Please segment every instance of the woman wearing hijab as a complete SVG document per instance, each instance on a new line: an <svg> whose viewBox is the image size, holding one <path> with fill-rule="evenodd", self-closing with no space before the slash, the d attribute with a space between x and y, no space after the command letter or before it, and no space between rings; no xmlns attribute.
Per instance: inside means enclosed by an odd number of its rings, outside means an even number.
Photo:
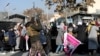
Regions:
<svg viewBox="0 0 100 56"><path fill-rule="evenodd" d="M89 32L88 37L88 43L89 55L94 55L95 54L98 47L97 35L97 31L100 29L95 25L95 21L92 21L91 24L92 25Z"/></svg>
<svg viewBox="0 0 100 56"><path fill-rule="evenodd" d="M77 51L81 54L87 53L88 49L87 50L87 45L88 37L86 37L86 31L85 33L86 27L85 23L79 22L78 21L77 32L77 37L75 37L83 43L85 44L81 44L78 48Z"/></svg>
<svg viewBox="0 0 100 56"><path fill-rule="evenodd" d="M62 52L63 50L63 40L64 30L64 26L65 26L63 22L61 22L60 25L57 26L58 34L56 40L57 50L56 48L56 53Z"/></svg>
<svg viewBox="0 0 100 56"><path fill-rule="evenodd" d="M13 28L12 28L11 29L10 28L8 32L9 38L9 42L8 40L10 47L11 45L11 53L14 53L16 44L16 36Z"/></svg>
<svg viewBox="0 0 100 56"><path fill-rule="evenodd" d="M4 36L5 30L0 30L0 54L4 54L5 56L6 52L5 53L4 49L5 44L4 43L5 39L4 41Z"/></svg>

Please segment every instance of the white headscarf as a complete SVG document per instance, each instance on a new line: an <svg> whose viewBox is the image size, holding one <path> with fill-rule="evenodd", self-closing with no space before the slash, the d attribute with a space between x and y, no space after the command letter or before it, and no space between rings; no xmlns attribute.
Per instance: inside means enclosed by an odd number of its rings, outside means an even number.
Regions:
<svg viewBox="0 0 100 56"><path fill-rule="evenodd" d="M82 22L80 21L79 20L78 25L82 25Z"/></svg>
<svg viewBox="0 0 100 56"><path fill-rule="evenodd" d="M17 23L14 28L16 31L18 28L20 24L21 26L21 23Z"/></svg>
<svg viewBox="0 0 100 56"><path fill-rule="evenodd" d="M63 21L62 23L61 21L60 25L57 25L57 28L59 28L63 29L64 25Z"/></svg>

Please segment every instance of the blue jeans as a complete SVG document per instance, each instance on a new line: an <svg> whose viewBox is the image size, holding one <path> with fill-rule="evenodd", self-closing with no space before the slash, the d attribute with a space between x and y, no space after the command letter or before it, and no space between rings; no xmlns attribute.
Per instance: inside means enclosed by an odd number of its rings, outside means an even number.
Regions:
<svg viewBox="0 0 100 56"><path fill-rule="evenodd" d="M63 51L63 45L58 45L56 51L56 53Z"/></svg>

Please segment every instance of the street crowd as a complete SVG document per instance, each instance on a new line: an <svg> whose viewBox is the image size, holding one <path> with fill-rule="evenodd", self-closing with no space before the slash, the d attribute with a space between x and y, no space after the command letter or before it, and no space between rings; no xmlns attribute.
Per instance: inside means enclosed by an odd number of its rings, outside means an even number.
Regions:
<svg viewBox="0 0 100 56"><path fill-rule="evenodd" d="M65 24L67 23L65 21L57 22L52 22L50 23L50 27L46 26L45 24L41 24L40 20L38 19L32 18L31 21L30 21L25 24L18 23L14 26L16 27L9 26L9 29L7 30L2 29L0 32L0 54L5 54L6 56L6 51L11 51L9 52L14 53L16 51L20 51L24 52L28 51L28 56L49 56L47 55L51 52L58 54L62 52L65 52L65 54L70 56L74 54L73 53L85 54L88 53L90 55L94 55L98 52L100 52L100 24L95 20L90 20L89 22L85 22L87 23L80 21L76 23L78 24L69 23Z"/></svg>

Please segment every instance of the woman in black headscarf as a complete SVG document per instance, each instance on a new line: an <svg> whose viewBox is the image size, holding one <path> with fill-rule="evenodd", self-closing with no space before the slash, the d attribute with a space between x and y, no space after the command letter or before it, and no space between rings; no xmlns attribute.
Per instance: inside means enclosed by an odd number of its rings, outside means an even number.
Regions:
<svg viewBox="0 0 100 56"><path fill-rule="evenodd" d="M82 43L84 43L79 46L77 51L81 54L87 53L88 49L87 50L88 47L87 42L88 44L87 40L88 42L88 37L86 35L86 27L85 23L79 22L78 22L77 35L77 39L81 41Z"/></svg>
<svg viewBox="0 0 100 56"><path fill-rule="evenodd" d="M0 33L0 50L1 52L4 51L4 30L1 30Z"/></svg>

